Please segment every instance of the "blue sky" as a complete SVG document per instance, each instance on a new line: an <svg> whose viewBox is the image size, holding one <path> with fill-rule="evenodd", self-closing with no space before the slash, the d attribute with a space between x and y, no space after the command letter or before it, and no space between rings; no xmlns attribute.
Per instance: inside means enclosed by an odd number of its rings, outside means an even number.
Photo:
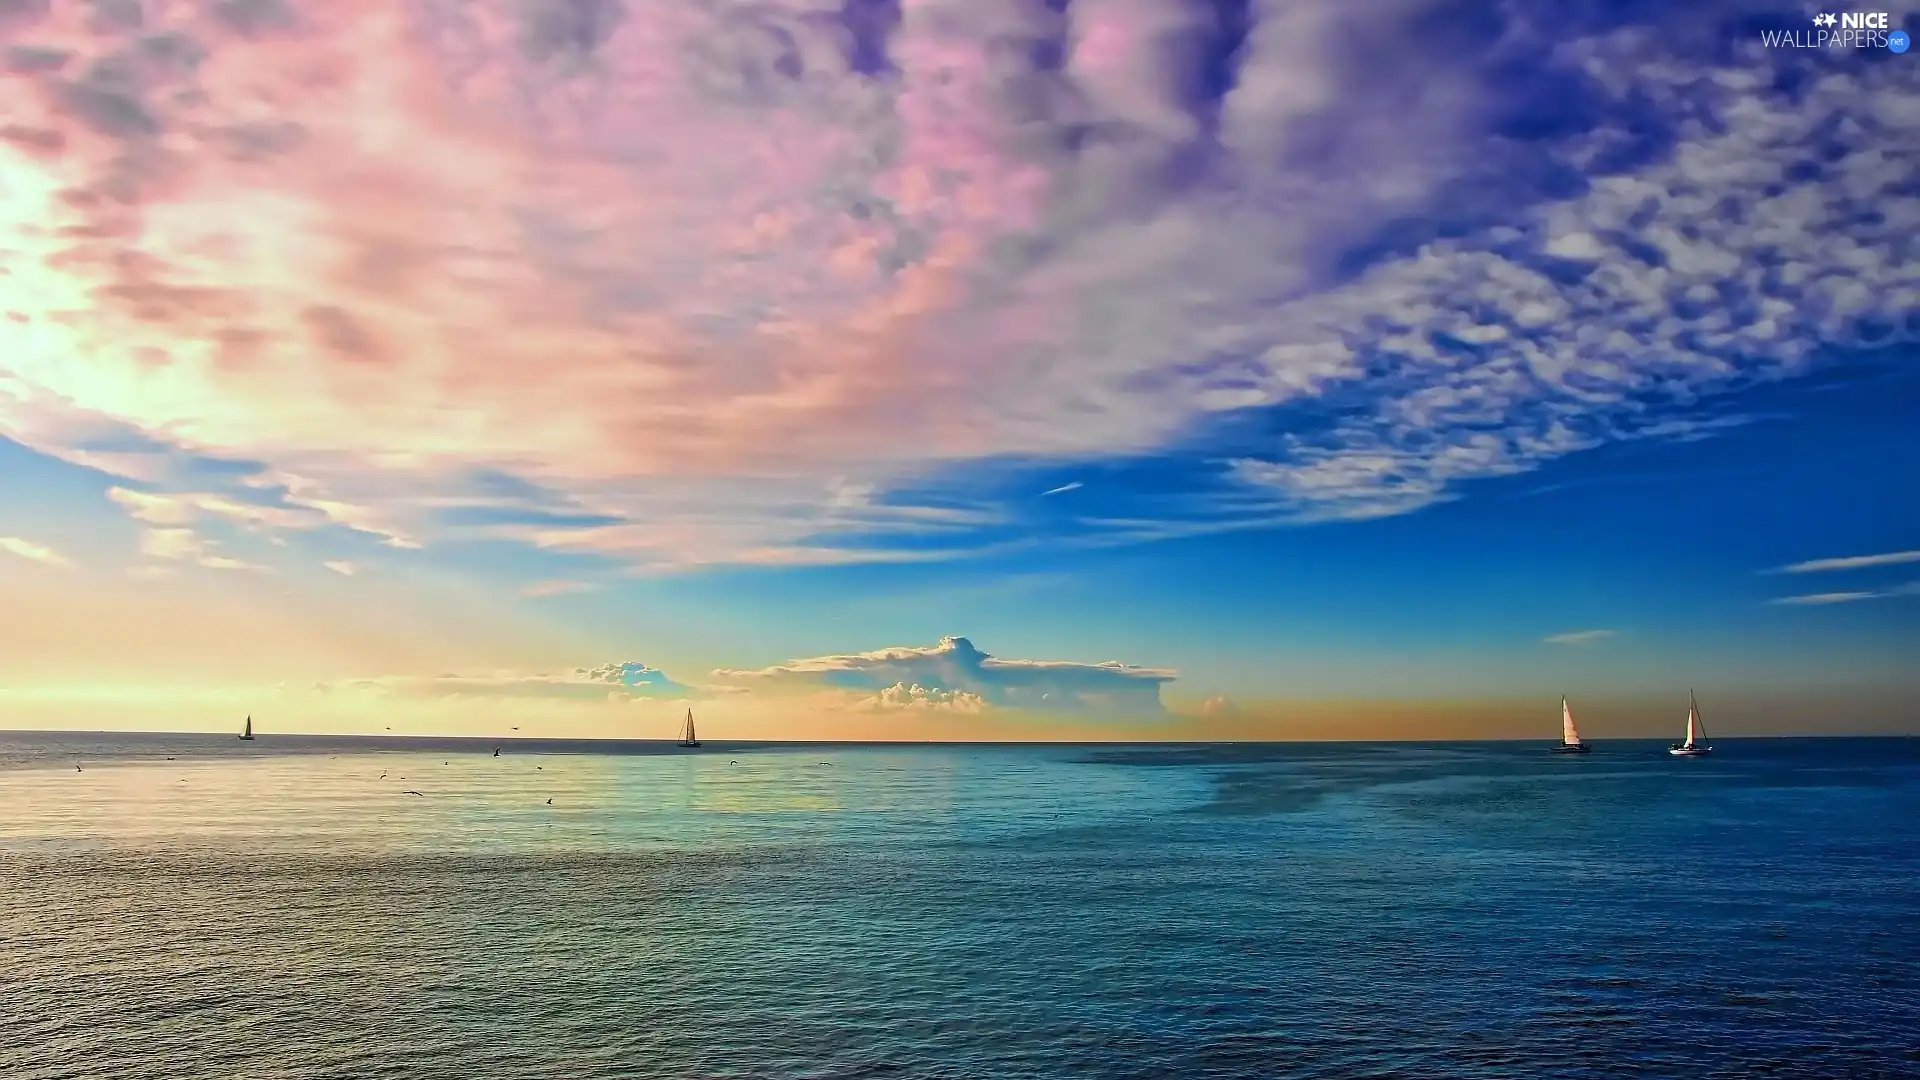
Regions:
<svg viewBox="0 0 1920 1080"><path fill-rule="evenodd" d="M635 701L803 718L851 710L870 733L898 714L961 735L1019 712L1194 722L1326 699L1436 701L1711 688L1895 701L1920 650L1916 408L1920 405L1920 62L1882 47L1767 48L1762 32L1809 27L1812 11L1750 3L1262 4L1137 2L865 4L827 17L794 4L668 10L651 31L568 4L381 17L378 4L289 5L293 19L239 20L223 7L134 29L51 9L0 24L9 91L32 105L0 141L0 245L15 254L0 301L0 595L12 611L0 681L22 691L82 685L306 687L296 713L351 685L398 700ZM271 85L276 112L234 88ZM160 36L203 57L174 65Z"/></svg>

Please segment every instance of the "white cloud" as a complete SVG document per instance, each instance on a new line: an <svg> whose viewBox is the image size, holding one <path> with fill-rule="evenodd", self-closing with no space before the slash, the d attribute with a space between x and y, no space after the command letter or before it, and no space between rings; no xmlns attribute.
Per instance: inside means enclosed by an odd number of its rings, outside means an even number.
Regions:
<svg viewBox="0 0 1920 1080"><path fill-rule="evenodd" d="M257 571L264 572L266 568L261 565L225 556L213 555L207 555L197 560L198 565L211 569Z"/></svg>
<svg viewBox="0 0 1920 1080"><path fill-rule="evenodd" d="M214 545L188 527L154 527L143 530L140 543L140 553L150 558L172 561L191 562L209 569L259 571L264 572L266 567L219 554Z"/></svg>
<svg viewBox="0 0 1920 1080"><path fill-rule="evenodd" d="M355 576L358 571L358 567L350 561L338 560L328 560L321 564L324 568L344 576Z"/></svg>
<svg viewBox="0 0 1920 1080"><path fill-rule="evenodd" d="M1546 643L1560 645L1584 645L1615 637L1616 631L1609 629L1590 629L1553 634L1541 639Z"/></svg>
<svg viewBox="0 0 1920 1080"><path fill-rule="evenodd" d="M117 486L108 488L107 497L136 520L156 526L185 526L211 517L250 527L269 530L307 530L333 525L380 537L391 547L418 547L416 543L392 529L377 510L315 496L313 482L297 477L267 474L245 477L244 484L257 492L277 488L284 491L284 505L265 504L214 492L169 492L139 491Z"/></svg>
<svg viewBox="0 0 1920 1080"><path fill-rule="evenodd" d="M1920 550L1860 556L1817 559L1793 564L1777 568L1774 572L1791 574L1840 571L1906 564L1920 562Z"/></svg>
<svg viewBox="0 0 1920 1080"><path fill-rule="evenodd" d="M894 684L870 696L860 698L854 702L853 708L870 711L912 710L963 713L979 713L992 708L991 704L982 696L962 690L940 690L902 682Z"/></svg>
<svg viewBox="0 0 1920 1080"><path fill-rule="evenodd" d="M17 537L0 536L0 550L24 559L52 567L67 568L72 566L71 560L62 553L53 548Z"/></svg>
<svg viewBox="0 0 1920 1080"><path fill-rule="evenodd" d="M1073 481L1042 492L1042 497L1057 495L1077 490L1083 487L1082 482L1077 481Z"/></svg>
<svg viewBox="0 0 1920 1080"><path fill-rule="evenodd" d="M185 560L202 556L207 550L206 542L191 529L170 527L145 529L141 535L140 548L142 554L152 558L171 560Z"/></svg>
<svg viewBox="0 0 1920 1080"><path fill-rule="evenodd" d="M1116 714L1156 714L1162 712L1160 686L1177 678L1173 671L1129 665L1114 661L1097 663L1002 659L980 651L965 637L946 637L934 646L901 646L860 653L800 659L761 669L718 669L712 674L715 681L758 688L778 689L823 688L871 692L880 697L911 698L914 690L944 694L964 693L994 706L1065 712L1094 711Z"/></svg>
<svg viewBox="0 0 1920 1080"><path fill-rule="evenodd" d="M1799 606L1826 606L1871 600L1913 596L1920 595L1920 581L1896 586L1888 589L1818 593L1777 598L1769 602L1776 605Z"/></svg>

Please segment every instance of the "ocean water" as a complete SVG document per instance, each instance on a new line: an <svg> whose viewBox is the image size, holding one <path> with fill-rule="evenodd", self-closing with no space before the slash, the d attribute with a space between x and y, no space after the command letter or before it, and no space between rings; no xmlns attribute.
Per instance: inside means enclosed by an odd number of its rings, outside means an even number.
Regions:
<svg viewBox="0 0 1920 1080"><path fill-rule="evenodd" d="M1582 759L1515 744L1139 747L619 746L461 742L0 734L0 1076L12 1080L675 1078L1920 1077L1920 740L1722 740L1713 759L1673 760L1655 743L1609 743Z"/></svg>

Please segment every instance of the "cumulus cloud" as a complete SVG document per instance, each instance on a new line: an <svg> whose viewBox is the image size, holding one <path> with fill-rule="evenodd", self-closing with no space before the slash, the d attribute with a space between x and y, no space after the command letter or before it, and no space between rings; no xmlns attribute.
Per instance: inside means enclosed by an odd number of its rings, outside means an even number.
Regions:
<svg viewBox="0 0 1920 1080"><path fill-rule="evenodd" d="M859 698L854 703L853 708L871 711L915 710L931 712L978 713L992 707L983 696L962 690L940 690L903 682L894 684L873 695Z"/></svg>
<svg viewBox="0 0 1920 1080"><path fill-rule="evenodd" d="M1818 559L1792 564L1778 568L1772 572L1794 574L1853 570L1907 564L1920 562L1920 551L1901 551L1871 555Z"/></svg>
<svg viewBox="0 0 1920 1080"><path fill-rule="evenodd" d="M1616 631L1609 629L1590 629L1553 634L1542 639L1545 643L1559 645L1585 645L1608 639L1616 636Z"/></svg>
<svg viewBox="0 0 1920 1080"><path fill-rule="evenodd" d="M329 560L322 563L324 568L343 576L355 576L359 570L353 562L338 560Z"/></svg>
<svg viewBox="0 0 1920 1080"><path fill-rule="evenodd" d="M442 512L488 470L530 484L518 541L649 565L851 562L975 551L958 537L1033 507L936 499L931 484L967 462L1101 457L1204 448L1193 496L1085 527L1135 537L1192 527L1401 514L1610 440L1710 435L1693 403L1825 363L1831 351L1915 340L1920 294L1912 149L1920 140L1911 65L1761 48L1744 2L1707 0L1642 25L1544 0L1462 15L1437 0L1251 4L1240 20L1196 0L927 0L875 16L817 0L634 7L493 0L287 0L272 4L150 5L134 24L79 3L9 6L0 231L11 274L0 329L0 436L129 478L156 475L154 454L101 447L103 429L255 468L272 510L178 494L166 509L284 529L324 521L412 547L451 534Z"/></svg>
<svg viewBox="0 0 1920 1080"><path fill-rule="evenodd" d="M967 638L948 636L931 646L901 646L860 653L800 659L761 669L718 669L712 674L715 681L759 689L832 689L871 692L869 701L881 705L913 704L1012 707L1046 711L1092 711L1116 714L1161 714L1160 688L1177 677L1173 671L1118 663L1004 659L980 651Z"/></svg>
<svg viewBox="0 0 1920 1080"><path fill-rule="evenodd" d="M0 550L21 558L48 566L62 568L70 567L72 563L68 557L54 548L16 537L0 536Z"/></svg>

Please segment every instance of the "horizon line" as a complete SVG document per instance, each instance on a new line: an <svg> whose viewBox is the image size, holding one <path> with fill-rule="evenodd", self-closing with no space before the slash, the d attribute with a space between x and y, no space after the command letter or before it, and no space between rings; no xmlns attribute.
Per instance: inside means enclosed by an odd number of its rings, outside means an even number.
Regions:
<svg viewBox="0 0 1920 1080"><path fill-rule="evenodd" d="M1466 744L1518 743L1558 744L1554 738L1545 735L1468 738L1333 738L1303 737L1256 739L968 740L703 739L704 744L732 747L827 746L856 747L1117 747L1278 745L1300 743L1461 745ZM267 735L256 732L254 742L296 739L475 743L494 746L512 744L575 744L655 746L694 750L707 747L680 747L677 738L554 737L286 732ZM170 731L139 729L24 729L0 728L0 739L18 735L122 735L160 737L223 737L241 740L229 730ZM1714 739L1761 740L1804 739L1920 739L1920 732L1890 733L1809 732L1799 733L1714 735ZM1584 740L1587 744L1672 741L1667 735L1605 737Z"/></svg>

